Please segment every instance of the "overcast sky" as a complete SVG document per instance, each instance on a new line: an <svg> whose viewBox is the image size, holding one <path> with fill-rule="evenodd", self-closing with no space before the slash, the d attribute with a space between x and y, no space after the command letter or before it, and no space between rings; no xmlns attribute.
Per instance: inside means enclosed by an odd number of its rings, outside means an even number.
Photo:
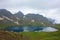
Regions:
<svg viewBox="0 0 60 40"><path fill-rule="evenodd" d="M19 11L21 11L25 14L31 13L40 14L46 17L50 18L55 19L57 23L60 23L60 0L0 0L0 9L6 9L12 12L13 14Z"/></svg>

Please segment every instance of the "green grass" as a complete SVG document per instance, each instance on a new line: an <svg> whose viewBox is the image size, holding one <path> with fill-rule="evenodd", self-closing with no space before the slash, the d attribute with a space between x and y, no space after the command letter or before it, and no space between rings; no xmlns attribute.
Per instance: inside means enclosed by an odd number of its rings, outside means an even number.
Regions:
<svg viewBox="0 0 60 40"><path fill-rule="evenodd" d="M20 34L24 35L22 36L26 36L30 39L28 40L60 40L60 31L56 31L58 32L21 32Z"/></svg>
<svg viewBox="0 0 60 40"><path fill-rule="evenodd" d="M60 24L54 24L53 27L59 29L60 29Z"/></svg>

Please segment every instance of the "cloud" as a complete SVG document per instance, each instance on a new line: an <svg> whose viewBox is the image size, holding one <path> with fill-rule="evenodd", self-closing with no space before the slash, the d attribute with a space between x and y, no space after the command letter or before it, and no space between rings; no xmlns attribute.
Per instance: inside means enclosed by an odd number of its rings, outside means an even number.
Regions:
<svg viewBox="0 0 60 40"><path fill-rule="evenodd" d="M55 19L55 23L60 23L60 9L49 9L48 11L44 11L45 15L45 17L46 17L50 18Z"/></svg>
<svg viewBox="0 0 60 40"><path fill-rule="evenodd" d="M48 3L48 7L51 8L60 8L60 0L50 0Z"/></svg>
<svg viewBox="0 0 60 40"><path fill-rule="evenodd" d="M0 0L0 8L8 8L6 7L10 8L14 8L13 7L17 8L20 7L25 6L33 8L44 9L49 9L56 8L60 8L60 0Z"/></svg>
<svg viewBox="0 0 60 40"><path fill-rule="evenodd" d="M0 4L0 8L15 8L13 7L17 8L22 6L28 2L28 0L3 0L5 1L1 1Z"/></svg>

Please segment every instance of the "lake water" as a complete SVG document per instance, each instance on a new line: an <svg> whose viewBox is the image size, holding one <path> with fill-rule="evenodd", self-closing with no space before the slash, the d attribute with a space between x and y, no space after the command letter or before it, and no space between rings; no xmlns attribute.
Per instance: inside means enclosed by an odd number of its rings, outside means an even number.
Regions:
<svg viewBox="0 0 60 40"><path fill-rule="evenodd" d="M43 27L31 26L23 26L25 27L19 26L21 27L7 27L3 30L5 31L9 31L18 32L42 32L40 31L48 32L52 32L57 31L59 30L51 27Z"/></svg>

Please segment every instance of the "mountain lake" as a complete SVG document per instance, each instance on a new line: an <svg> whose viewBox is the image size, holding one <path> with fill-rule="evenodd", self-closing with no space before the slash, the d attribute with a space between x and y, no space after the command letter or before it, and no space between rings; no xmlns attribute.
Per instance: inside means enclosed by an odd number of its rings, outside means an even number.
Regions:
<svg viewBox="0 0 60 40"><path fill-rule="evenodd" d="M43 27L31 26L25 26L21 27L23 26L18 27L10 26L12 27L7 27L2 30L6 31L17 32L42 32L40 31L47 32L52 32L57 31L59 30L51 27Z"/></svg>

